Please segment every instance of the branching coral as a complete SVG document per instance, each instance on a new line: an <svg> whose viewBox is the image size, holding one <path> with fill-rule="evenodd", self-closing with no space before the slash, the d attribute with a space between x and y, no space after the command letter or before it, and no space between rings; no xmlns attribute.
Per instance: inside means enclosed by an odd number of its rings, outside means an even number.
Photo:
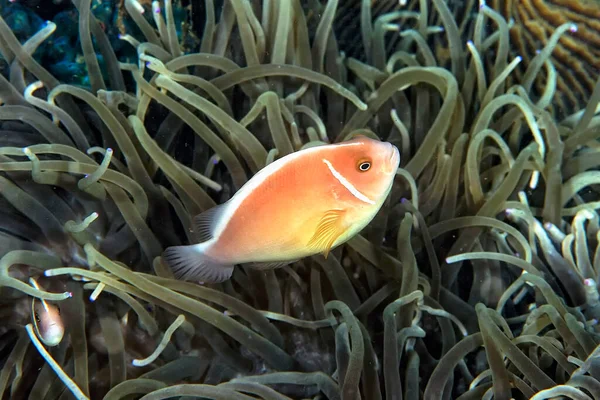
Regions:
<svg viewBox="0 0 600 400"><path fill-rule="evenodd" d="M77 1L81 42L91 86L87 89L61 83L32 58L33 45L21 44L0 17L0 51L16 72L0 82L0 195L0 314L12 323L0 327L0 393L11 398L50 399L61 398L158 399L182 396L231 399L277 399L317 397L333 399L549 398L562 395L577 398L599 398L598 343L600 249L597 156L599 83L587 101L587 106L558 124L550 114L558 79L552 56L561 37L571 36L574 24L564 23L527 66L521 78L513 72L522 59L511 59L509 23L492 9L482 5L468 30L442 0L420 1L416 7L378 14L366 0L359 11L365 58L343 57L332 29L340 3L332 0L320 5L298 1L225 1L217 19L214 1L207 1L200 52L185 54L180 48L170 0L154 3L152 9L133 0L124 4L141 35L121 37L138 52L138 63L119 62L89 10L89 1ZM165 247L198 240L190 229L191 216L224 201L268 162L304 147L344 140L358 133L390 141L401 149L402 166L389 199L370 227L325 258L319 255L270 272L237 268L230 280L212 287L174 280L159 256ZM45 350L31 324L31 298L48 300L60 308L66 334L57 346ZM95 50L104 53L107 80L96 65ZM51 25L35 39L43 40L55 28ZM31 276L40 282L39 289L26 284ZM536 78L545 85L531 89Z"/></svg>

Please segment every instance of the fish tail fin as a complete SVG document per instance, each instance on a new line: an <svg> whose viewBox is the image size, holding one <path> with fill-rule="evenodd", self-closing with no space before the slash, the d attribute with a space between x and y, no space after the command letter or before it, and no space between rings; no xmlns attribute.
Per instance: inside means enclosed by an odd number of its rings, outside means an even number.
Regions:
<svg viewBox="0 0 600 400"><path fill-rule="evenodd" d="M217 283L225 281L231 277L234 266L229 264L224 264L212 258L205 253L206 245L202 244L183 246L173 246L166 249L162 256L165 261L174 273L176 279L191 281L200 281L206 283Z"/></svg>

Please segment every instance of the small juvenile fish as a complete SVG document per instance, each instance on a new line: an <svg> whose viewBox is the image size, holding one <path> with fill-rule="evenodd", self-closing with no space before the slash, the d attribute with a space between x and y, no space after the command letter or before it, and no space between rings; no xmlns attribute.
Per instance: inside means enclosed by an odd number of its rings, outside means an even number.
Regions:
<svg viewBox="0 0 600 400"><path fill-rule="evenodd" d="M41 341L47 346L52 347L56 346L62 341L64 334L64 325L60 314L60 310L58 306L49 303L43 299L33 298L31 308L34 330ZM30 284L36 289L41 290L36 281L32 278L30 278Z"/></svg>
<svg viewBox="0 0 600 400"><path fill-rule="evenodd" d="M162 256L173 271L176 278L211 283L221 282L230 278L235 264L253 263L256 268L273 268L322 252L326 258L331 250L350 239L359 232L374 218L390 191L400 160L399 151L394 145L361 136L345 142L308 148L288 155L271 163L260 171L226 202L194 217L194 229L201 243L187 246L175 246L167 248Z"/></svg>

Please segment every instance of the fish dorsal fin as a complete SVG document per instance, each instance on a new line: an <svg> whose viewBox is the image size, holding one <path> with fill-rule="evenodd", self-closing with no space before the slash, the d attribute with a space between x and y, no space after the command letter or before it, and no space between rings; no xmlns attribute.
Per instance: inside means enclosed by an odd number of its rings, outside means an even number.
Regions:
<svg viewBox="0 0 600 400"><path fill-rule="evenodd" d="M308 243L309 246L318 248L326 258L335 242L346 230L345 224L343 222L343 218L346 212L344 209L333 209L327 211L322 217L317 227L316 231Z"/></svg>
<svg viewBox="0 0 600 400"><path fill-rule="evenodd" d="M225 203L211 208L197 215L193 219L193 227L196 239L200 242L204 242L214 238L216 228L221 218L222 213L225 209Z"/></svg>
<svg viewBox="0 0 600 400"><path fill-rule="evenodd" d="M267 262L253 262L250 266L255 269L258 270L267 270L280 268L298 261L298 259L294 259L294 260L283 261Z"/></svg>

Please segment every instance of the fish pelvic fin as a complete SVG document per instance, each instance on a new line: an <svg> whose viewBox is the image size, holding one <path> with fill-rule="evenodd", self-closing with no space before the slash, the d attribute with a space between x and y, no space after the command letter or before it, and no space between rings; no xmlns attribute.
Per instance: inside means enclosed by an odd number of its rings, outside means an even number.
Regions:
<svg viewBox="0 0 600 400"><path fill-rule="evenodd" d="M231 277L234 267L233 265L225 264L215 260L208 256L203 252L203 247L198 245L190 245L188 246L173 246L166 249L162 256L165 261L174 273L176 279L191 281L200 281L204 283L217 283L225 281Z"/></svg>
<svg viewBox="0 0 600 400"><path fill-rule="evenodd" d="M197 215L193 219L193 228L196 239L200 242L204 242L214 238L216 227L225 208L225 203L211 208Z"/></svg>
<svg viewBox="0 0 600 400"><path fill-rule="evenodd" d="M321 219L314 234L308 243L309 246L317 248L321 251L326 259L334 244L347 230L344 221L345 210L341 209L333 209L327 211L321 218Z"/></svg>

